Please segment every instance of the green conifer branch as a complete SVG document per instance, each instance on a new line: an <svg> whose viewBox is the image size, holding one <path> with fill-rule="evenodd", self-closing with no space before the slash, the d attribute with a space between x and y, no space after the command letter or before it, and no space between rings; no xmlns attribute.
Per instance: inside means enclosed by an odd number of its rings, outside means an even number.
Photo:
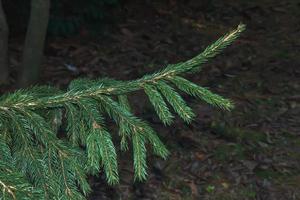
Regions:
<svg viewBox="0 0 300 200"><path fill-rule="evenodd" d="M109 117L115 122L119 129L120 144L121 150L127 151L132 143L134 173L135 180L145 180L147 176L146 151L146 145L150 144L155 155L165 158L170 154L168 150L148 123L136 117L132 111L127 94L142 89L147 95L160 120L167 125L172 123L173 116L171 108L186 122L191 122L195 115L191 109L177 91L182 91L207 103L225 110L229 110L233 108L231 101L211 92L207 89L189 81L181 76L187 73L199 71L201 65L218 54L235 40L246 27L240 24L235 30L225 35L209 46L199 55L187 61L176 64L170 64L160 71L132 81L119 81L107 78L98 80L78 79L71 82L66 92L51 87L37 86L0 96L0 186L2 190L1 199L84 199L91 190L87 180L87 174L99 174L103 168L108 184L115 184L119 182L117 156L114 138L105 126L105 118ZM60 129L66 130L60 134Z"/></svg>
<svg viewBox="0 0 300 200"><path fill-rule="evenodd" d="M159 81L157 84L157 86L160 91L164 96L169 103L173 108L174 110L185 122L190 123L191 121L195 116L195 115L190 107L187 106L185 102L179 94L170 86L164 81Z"/></svg>
<svg viewBox="0 0 300 200"><path fill-rule="evenodd" d="M101 82L100 84L95 81L96 84L92 85L92 87L82 91L74 89L60 95L43 97L35 100L29 97L35 96L37 95L26 94L19 99L17 98L12 98L17 101L13 104L5 105L4 102L0 108L3 110L9 109L15 107L21 107L29 109L33 109L49 107L57 107L62 106L63 103L75 101L76 99L97 97L99 95L118 95L140 90L144 84L157 82L159 80L170 79L176 75L184 73L194 69L198 69L199 66L215 56L221 52L225 48L231 44L245 29L245 25L240 24L237 28L219 39L214 43L205 49L202 53L195 57L185 62L173 65L169 65L163 70L159 72L155 73L151 75L146 75L140 79L132 81L127 81L119 82L113 85L104 86ZM36 88L31 88L33 89L27 90L35 94ZM16 92L15 94L16 96L21 92ZM23 97L25 99L20 99Z"/></svg>
<svg viewBox="0 0 300 200"><path fill-rule="evenodd" d="M145 92L148 96L148 97L154 108L160 119L164 124L169 125L172 123L174 117L170 111L169 111L168 107L163 98L161 94L157 91L155 87L151 86L152 85L145 84L144 87Z"/></svg>

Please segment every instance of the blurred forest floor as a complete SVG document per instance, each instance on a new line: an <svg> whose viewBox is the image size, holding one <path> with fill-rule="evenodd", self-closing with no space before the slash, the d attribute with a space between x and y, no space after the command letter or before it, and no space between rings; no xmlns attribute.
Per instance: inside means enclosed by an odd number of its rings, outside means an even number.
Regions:
<svg viewBox="0 0 300 200"><path fill-rule="evenodd" d="M172 153L168 160L162 161L155 157L149 157L149 179L144 183L133 183L133 176L130 152L119 153L121 184L115 187L108 187L103 178L91 178L94 191L90 198L94 200L101 199L163 199L244 200L250 199L269 200L300 200L300 62L300 2L295 0L278 1L274 0L226 0L148 1L131 0L124 2L123 6L112 13L117 20L114 24L105 26L102 33L95 38L82 31L81 35L68 38L49 38L46 51L45 69L41 83L64 87L73 79L80 76L92 78L107 76L119 79L132 79L159 69L167 63L175 63L192 57L199 53L209 44L228 31L234 28L241 22L247 23L247 29L241 38L214 60L205 65L201 73L192 75L190 79L214 91L234 100L236 107L233 112L223 112L191 99L186 99L198 115L190 126L177 119L171 127L164 127L154 115L151 107L142 94L132 95L132 104L138 115L149 121L158 131ZM18 59L20 51L16 41L12 46L16 49L14 56ZM18 63L17 59L12 58L13 62Z"/></svg>

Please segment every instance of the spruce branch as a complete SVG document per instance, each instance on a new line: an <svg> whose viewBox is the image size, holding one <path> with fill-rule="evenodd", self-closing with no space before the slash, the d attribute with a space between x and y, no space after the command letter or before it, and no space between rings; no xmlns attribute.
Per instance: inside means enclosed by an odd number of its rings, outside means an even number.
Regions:
<svg viewBox="0 0 300 200"><path fill-rule="evenodd" d="M233 105L231 101L211 92L207 89L197 85L181 77L176 76L174 77L173 77L169 80L181 90L192 96L199 98L199 99L204 101L209 104L220 108L226 110L231 110L233 107Z"/></svg>
<svg viewBox="0 0 300 200"><path fill-rule="evenodd" d="M130 137L130 132L127 130L130 130L130 124L125 120L121 118L119 121L119 136L121 137L120 146L121 150L123 151L127 151L128 149L128 141L127 141ZM131 112L131 108L129 102L129 101L126 95L119 95L118 97L118 101L121 107L122 108L127 111L130 112Z"/></svg>
<svg viewBox="0 0 300 200"><path fill-rule="evenodd" d="M2 138L0 138L0 153L1 157L0 164L0 186L2 193L2 199L11 199L15 200L20 199L44 199L43 191L36 188L30 183L28 181L24 175L24 174L20 172L15 170L14 165L16 165L15 161L16 160L12 157L10 148Z"/></svg>
<svg viewBox="0 0 300 200"><path fill-rule="evenodd" d="M182 77L187 73L199 71L202 64L217 55L235 40L246 27L240 24L236 29L228 33L206 48L202 53L187 61L168 65L160 71L131 81L122 81L106 78L94 80L82 79L77 79L71 82L66 92L51 87L43 86L36 86L0 96L0 187L2 191L0 198L5 199L85 199L91 190L87 180L88 174L99 174L102 168L108 184L115 184L119 182L117 152L115 145L115 138L105 126L105 119L109 116L119 128L120 146L121 150L126 151L132 146L134 174L135 180L145 180L147 176L147 144L153 149L154 154L165 159L169 154L169 152L153 128L145 121L135 116L131 108L130 102L127 97L131 93L138 90L142 90L146 93L160 120L166 125L170 125L174 117L172 111L178 114L185 122L190 123L196 115L176 90L182 91L209 104L228 111L233 108L232 102Z"/></svg>
<svg viewBox="0 0 300 200"><path fill-rule="evenodd" d="M134 158L133 157L134 163L134 176L135 180L139 180L142 181L146 179L147 173L146 168L147 170L146 158L146 154L145 139L142 133L137 130L134 130L134 133L132 138L133 142L133 146Z"/></svg>
<svg viewBox="0 0 300 200"><path fill-rule="evenodd" d="M149 98L149 99L153 106L160 119L164 124L169 125L171 124L174 117L170 111L169 110L162 96L156 89L156 88L150 85L145 84L144 87L144 89Z"/></svg>
<svg viewBox="0 0 300 200"><path fill-rule="evenodd" d="M44 97L33 100L31 94L27 94L22 96L24 99L19 99L14 103L10 105L6 105L4 102L0 104L0 109L4 110L9 109L15 107L21 107L29 109L33 109L50 107L61 107L63 103L75 101L76 99L97 97L99 95L118 95L136 91L141 89L144 84L150 83L150 84L160 80L170 79L176 75L185 73L198 67L220 53L223 49L230 45L233 41L237 39L241 33L245 30L245 24L240 24L236 29L227 34L222 37L205 49L202 53L195 57L185 62L182 62L178 64L173 64L169 65L163 70L159 72L155 73L151 75L146 75L139 79L131 81L117 81L117 83L112 85L104 86L104 84L100 82L94 81L95 84L90 84L91 87L85 90L77 90L75 89L59 95L48 97ZM27 91L36 91L35 87ZM83 81L82 82L84 84L88 84Z"/></svg>
<svg viewBox="0 0 300 200"><path fill-rule="evenodd" d="M160 81L156 84L157 86L157 87L161 92L173 108L174 110L185 122L190 123L191 121L195 116L195 115L190 107L187 106L185 102L179 94L170 86L164 81Z"/></svg>

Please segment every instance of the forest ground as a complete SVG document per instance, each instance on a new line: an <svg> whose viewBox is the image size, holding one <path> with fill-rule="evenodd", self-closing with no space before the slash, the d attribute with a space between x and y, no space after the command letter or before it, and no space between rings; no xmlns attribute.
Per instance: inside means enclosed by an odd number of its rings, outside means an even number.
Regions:
<svg viewBox="0 0 300 200"><path fill-rule="evenodd" d="M190 126L178 119L169 127L164 127L155 116L153 110L143 94L137 93L131 98L136 114L149 121L155 128L172 153L166 162L150 155L149 161L148 180L143 183L133 183L132 161L124 158L130 157L130 153L119 153L121 184L114 187L107 186L103 178L91 178L93 189L90 199L162 199L174 200L181 199L226 200L254 199L263 200L293 200L300 199L300 43L300 2L295 0L278 1L274 0L255 0L249 1L223 0L149 1L129 0L123 6L112 13L116 19L115 23L105 26L99 37L91 37L83 31L82 35L68 38L49 38L47 42L45 70L42 77L43 83L64 87L75 77L86 77L93 78L107 76L124 80L136 78L150 72L160 69L167 63L174 63L188 59L196 55L223 34L234 28L241 22L247 24L247 29L241 38L214 60L204 65L202 71L189 77L193 81L209 88L213 91L233 100L237 107L231 112L224 112L192 99L186 99L198 115ZM16 47L15 58L19 57L20 48ZM18 60L13 58L13 62L17 65Z"/></svg>

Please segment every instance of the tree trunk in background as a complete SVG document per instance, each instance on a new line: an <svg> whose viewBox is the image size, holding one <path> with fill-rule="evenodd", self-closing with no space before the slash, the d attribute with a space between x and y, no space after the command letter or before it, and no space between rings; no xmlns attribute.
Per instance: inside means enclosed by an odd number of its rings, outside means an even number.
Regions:
<svg viewBox="0 0 300 200"><path fill-rule="evenodd" d="M26 35L24 48L23 53L20 73L18 81L18 87L24 87L36 83L39 77L41 70L44 46L48 24L49 19L50 7L50 0L31 0L31 6L30 17Z"/></svg>
<svg viewBox="0 0 300 200"><path fill-rule="evenodd" d="M8 42L9 30L8 25L6 19L6 15L5 15L2 3L2 0L0 0L0 85L6 83L7 83L9 75L8 56Z"/></svg>

